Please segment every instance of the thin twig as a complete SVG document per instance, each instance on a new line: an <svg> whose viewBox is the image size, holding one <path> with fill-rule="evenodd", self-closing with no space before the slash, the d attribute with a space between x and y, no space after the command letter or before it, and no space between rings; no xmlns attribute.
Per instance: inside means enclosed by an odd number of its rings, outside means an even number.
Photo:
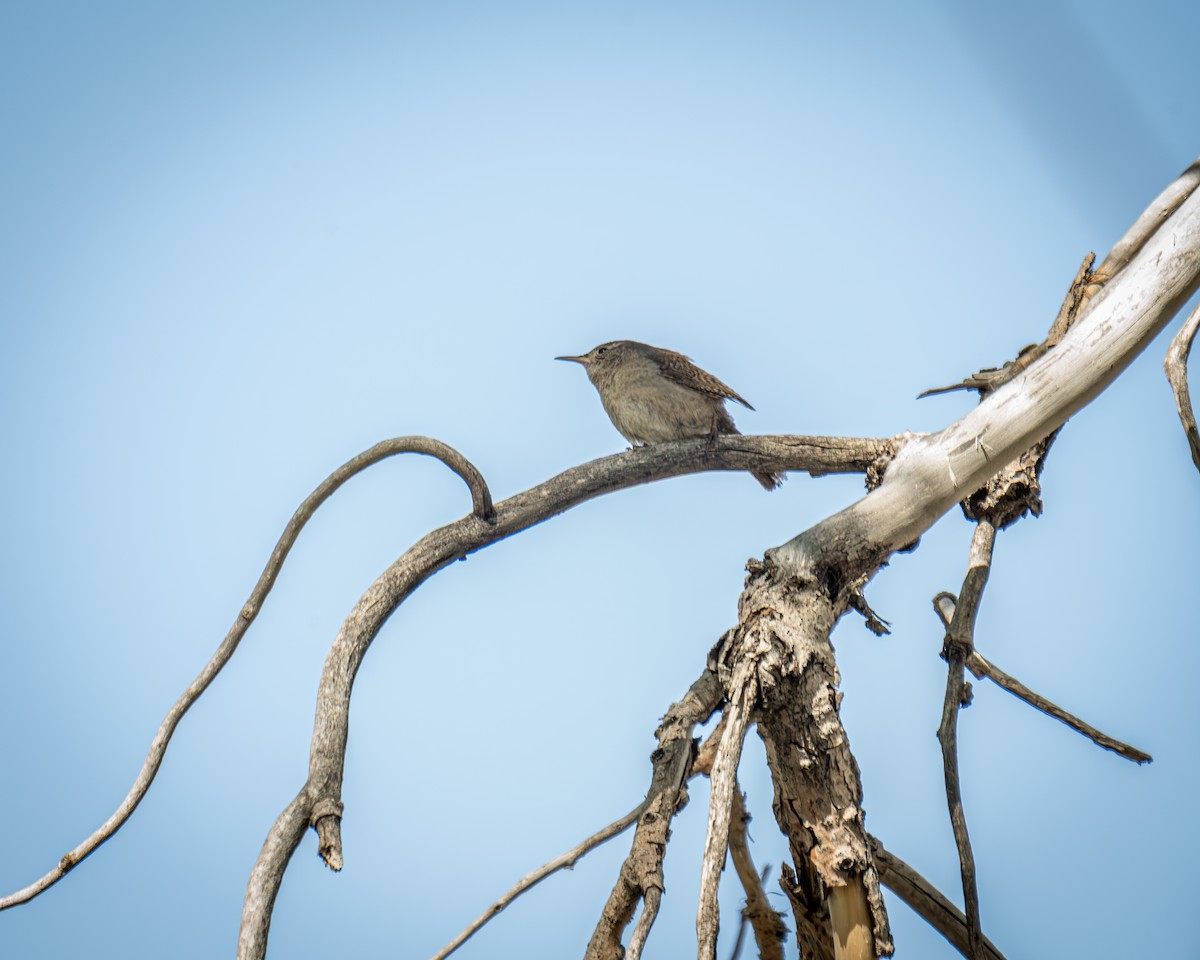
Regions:
<svg viewBox="0 0 1200 960"><path fill-rule="evenodd" d="M937 930L963 955L969 957L966 919L962 912L927 880L904 861L888 851L876 837L870 836L872 859L879 873L880 881L904 901L916 913ZM985 960L1005 960L1004 956L987 937L982 937Z"/></svg>
<svg viewBox="0 0 1200 960"><path fill-rule="evenodd" d="M578 860L592 850L622 833L636 822L646 808L648 801L643 801L629 813L603 828L567 852L553 859L521 879L517 884L498 899L471 924L434 956L430 960L445 960L481 928L522 894L557 871L572 868Z"/></svg>
<svg viewBox="0 0 1200 960"><path fill-rule="evenodd" d="M521 895L558 870L573 868L577 861L594 849L623 832L636 821L646 809L649 801L645 800L623 817L603 828L567 852L555 858L523 878L489 907L486 911L434 956L430 960L444 960ZM724 715L700 748L688 779L707 774L724 726ZM636 927L631 939L630 952L638 938ZM706 753L709 757L708 766L701 768L701 761ZM627 960L634 960L634 954L627 951ZM654 915L658 911L655 904ZM652 916L648 923L654 922Z"/></svg>
<svg viewBox="0 0 1200 960"><path fill-rule="evenodd" d="M984 960L975 867L961 796L957 750L957 719L959 710L968 702L964 677L964 662L973 644L974 623L989 571L996 529L986 520L976 524L971 547L968 570L965 576L959 602L946 637L944 653L948 664L947 686L938 738L942 747L947 803L959 857L967 920L968 956L972 960Z"/></svg>
<svg viewBox="0 0 1200 960"><path fill-rule="evenodd" d="M1164 362L1164 367L1175 396L1178 412L1187 437L1194 465L1200 470L1200 433L1190 399L1187 372L1187 363L1191 348L1200 327L1200 305L1198 305L1172 341Z"/></svg>
<svg viewBox="0 0 1200 960"><path fill-rule="evenodd" d="M339 467L307 497L295 512L278 541L258 581L229 631L208 663L170 709L156 733L143 766L123 802L104 824L62 858L54 869L30 885L0 900L0 911L29 901L53 885L116 833L132 814L146 794L160 767L172 736L182 718L228 662L259 612L300 532L319 507L345 482L371 465L396 454L413 453L431 456L440 460L461 477L471 490L475 515L481 519L489 519L493 512L490 494L482 475L466 458L449 446L431 438L412 436L391 439L377 444Z"/></svg>
<svg viewBox="0 0 1200 960"><path fill-rule="evenodd" d="M966 658L965 665L977 678L988 679L1037 710L1061 722L1092 741L1099 746L1139 764L1151 762L1154 758L1146 752L1106 734L1033 691L1021 682L1004 671L973 649ZM947 629L955 612L955 601L952 595L944 593L935 598L935 608Z"/></svg>

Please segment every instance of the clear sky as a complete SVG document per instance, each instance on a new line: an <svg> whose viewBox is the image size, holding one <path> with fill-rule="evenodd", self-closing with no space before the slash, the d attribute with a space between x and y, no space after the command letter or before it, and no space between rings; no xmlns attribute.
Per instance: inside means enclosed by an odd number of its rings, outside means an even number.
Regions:
<svg viewBox="0 0 1200 960"><path fill-rule="evenodd" d="M745 432L880 435L939 428L969 408L965 394L915 402L917 392L1003 360L1044 335L1083 253L1106 249L1200 149L1195 3L670 3L5 3L0 10L0 581L3 892L32 882L106 818L125 795L161 718L225 634L295 505L335 466L381 438L421 432L452 443L481 467L498 499L623 445L580 369L551 359L624 336L684 351L757 406L736 416ZM436 575L393 617L367 656L355 690L344 800L345 872L325 871L308 836L284 881L271 934L272 957L427 958L520 876L634 806L646 791L656 721L701 670L709 646L734 622L744 563L861 495L861 478L792 479L769 496L747 475L679 478L592 502ZM1194 597L1200 490L1161 370L1166 337L1064 430L1047 461L1044 516L1001 534L977 635L981 652L1034 688L1157 758L1138 769L984 684L961 721L962 774L987 932L1010 957L1187 956L1174 938L1194 911L1197 673ZM51 892L0 917L2 957L231 957L246 878L270 823L304 780L317 678L337 626L372 579L421 534L469 509L463 486L435 462L414 458L384 463L351 483L312 521L236 659L182 724L158 780L128 826ZM847 729L863 772L868 828L960 902L935 734L945 677L931 596L961 583L971 529L956 511L876 578L867 596L895 633L878 640L851 616L836 631ZM464 958L580 956L629 841L624 836L515 904L459 954ZM693 920L708 786L698 783L676 824L651 957L694 956ZM783 853L755 735L742 765L757 862L777 864ZM888 902L901 957L956 955L899 901ZM724 931L732 931L741 892L727 875Z"/></svg>

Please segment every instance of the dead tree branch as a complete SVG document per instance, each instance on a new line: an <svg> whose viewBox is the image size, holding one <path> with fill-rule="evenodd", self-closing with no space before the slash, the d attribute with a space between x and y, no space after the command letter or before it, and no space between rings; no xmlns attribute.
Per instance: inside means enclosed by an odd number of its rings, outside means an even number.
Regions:
<svg viewBox="0 0 1200 960"><path fill-rule="evenodd" d="M726 727L718 746L710 777L711 783L709 814L697 911L698 956L703 960L715 960L719 915L717 896L720 877L724 868L731 825L734 797L737 793L737 770L752 709L757 695L757 682L754 660L746 658L739 663L740 674L725 685L728 702L724 712Z"/></svg>
<svg viewBox="0 0 1200 960"><path fill-rule="evenodd" d="M830 629L848 607L847 586L867 581L893 551L912 545L948 509L1055 430L1104 389L1152 339L1200 285L1200 201L1190 187L1163 195L1185 194L1158 230L1132 229L1123 242L1136 250L1099 296L1082 308L1057 346L983 399L977 407L942 431L910 440L887 468L881 483L859 501L764 554L765 563L753 568L739 605L739 624L717 649L723 680L734 675L739 658L720 655L735 647L730 635L757 633L775 656L761 658L758 729L764 740L776 790L775 814L791 845L795 872L785 868L784 887L792 898L803 956L832 957L836 938L839 957L884 955L892 950L876 874L865 838L858 773L837 716L836 669L828 639ZM814 773L824 763L836 765L836 775ZM742 644L743 654L756 653L755 644Z"/></svg>
<svg viewBox="0 0 1200 960"><path fill-rule="evenodd" d="M258 614L300 532L319 507L347 481L370 466L395 455L409 453L431 456L442 461L466 482L472 494L473 516L482 521L490 519L493 510L490 494L482 475L465 457L444 443L426 437L410 436L382 441L345 463L326 478L299 506L283 531L259 579L227 634L207 664L170 709L156 733L143 766L125 799L113 814L91 835L62 857L54 869L30 885L0 900L1 910L29 901L53 885L116 833L132 814L146 794L160 767L171 739L182 718L213 681L236 651L243 637Z"/></svg>
<svg viewBox="0 0 1200 960"><path fill-rule="evenodd" d="M983 591L988 578L996 530L987 520L976 524L971 547L968 568L953 619L947 631L943 653L948 663L947 685L938 737L942 750L947 803L959 858L967 921L968 957L972 960L983 960L981 925L974 859L962 803L957 750L957 719L959 711L970 703L969 687L964 680L964 663L968 653L973 647L974 626Z"/></svg>
<svg viewBox="0 0 1200 960"><path fill-rule="evenodd" d="M630 853L622 865L617 882L606 903L585 954L585 960L633 960L633 943L639 954L654 917L663 888L662 865L672 818L687 801L686 782L691 772L695 754L692 732L697 725L706 721L720 705L723 698L721 686L713 672L705 670L681 700L670 707L657 732L658 746L652 754L653 777ZM643 916L651 915L641 932L635 931L631 939L631 952L627 954L620 942L639 902L643 902Z"/></svg>
<svg viewBox="0 0 1200 960"><path fill-rule="evenodd" d="M509 890L430 960L445 960L477 932L520 896L552 874L563 869L571 869L583 857L599 846L623 832L637 821L649 804L649 797L627 814L598 831L575 847L527 875ZM721 719L697 751L688 778L709 774L718 743L725 729L725 718L723 714Z"/></svg>
<svg viewBox="0 0 1200 960"><path fill-rule="evenodd" d="M1164 364L1166 374L1173 390L1180 419L1186 435L1194 464L1200 471L1200 434L1190 398L1187 373L1187 365L1190 352L1200 326L1200 306L1198 304L1173 340L1168 350Z"/></svg>
<svg viewBox="0 0 1200 960"><path fill-rule="evenodd" d="M870 835L872 858L879 872L881 882L900 897L909 907L939 932L964 956L969 956L969 949L966 918L962 912L927 880L905 862L888 851L876 837ZM1005 960L1004 955L984 936L982 942L985 960Z"/></svg>
<svg viewBox="0 0 1200 960"><path fill-rule="evenodd" d="M527 875L497 900L482 914L430 960L444 960L452 954L493 918L498 915L517 898L549 876L561 870L573 868L580 858L632 826L646 808L647 801L643 801L629 813L603 828L567 852L555 858Z"/></svg>
<svg viewBox="0 0 1200 960"><path fill-rule="evenodd" d="M971 650L964 664L978 679L988 679L1034 708L1059 721L1091 740L1099 746L1140 764L1153 761L1152 755L1104 733L1035 692L991 662L976 650ZM944 592L935 598L934 607L947 630L955 614L955 597Z"/></svg>
<svg viewBox="0 0 1200 960"><path fill-rule="evenodd" d="M729 852L736 872L747 896L737 941L731 955L731 960L736 960L745 926L749 924L754 934L759 960L783 960L783 945L787 937L787 928L780 913L771 908L763 885L770 866L765 867L761 875L756 869L749 849L747 827L751 819L739 787L735 787L729 835Z"/></svg>

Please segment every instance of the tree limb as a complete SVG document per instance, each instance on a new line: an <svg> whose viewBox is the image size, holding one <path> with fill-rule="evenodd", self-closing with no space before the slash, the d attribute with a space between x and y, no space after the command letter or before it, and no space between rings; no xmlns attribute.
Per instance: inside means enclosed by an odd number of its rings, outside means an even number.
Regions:
<svg viewBox="0 0 1200 960"><path fill-rule="evenodd" d="M1105 287L1104 293L1088 302L1058 345L943 431L910 439L888 467L882 483L860 500L766 553L765 559L783 575L814 577L835 586L878 567L890 553L912 543L965 495L981 487L1000 465L1008 464L1090 402L1123 371L1194 293L1200 283L1200 196L1190 188L1198 167L1193 165L1185 175L1186 196Z"/></svg>

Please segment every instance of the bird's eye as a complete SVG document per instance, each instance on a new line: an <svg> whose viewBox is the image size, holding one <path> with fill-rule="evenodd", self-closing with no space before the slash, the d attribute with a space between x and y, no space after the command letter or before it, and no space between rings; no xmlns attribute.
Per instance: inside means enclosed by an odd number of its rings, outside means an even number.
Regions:
<svg viewBox="0 0 1200 960"><path fill-rule="evenodd" d="M601 347L597 349L597 355L601 355L605 353L608 349L605 347Z"/></svg>

